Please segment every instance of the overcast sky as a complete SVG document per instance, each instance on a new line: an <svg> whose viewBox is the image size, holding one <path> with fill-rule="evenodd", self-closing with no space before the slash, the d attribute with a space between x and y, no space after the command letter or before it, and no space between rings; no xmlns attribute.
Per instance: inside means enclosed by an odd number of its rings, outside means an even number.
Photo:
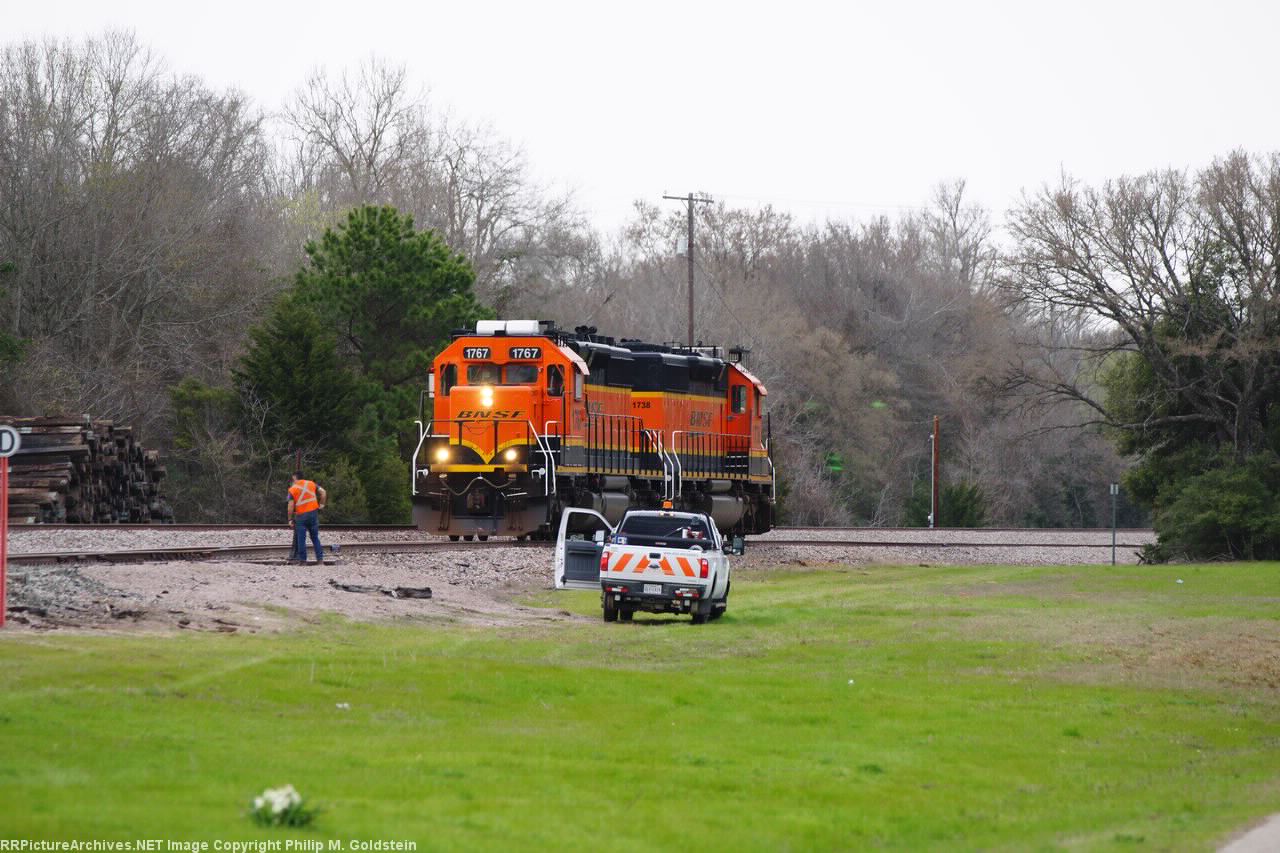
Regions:
<svg viewBox="0 0 1280 853"><path fill-rule="evenodd" d="M1205 2L854 2L786 0L766 4L678 2L419 2L410 4L225 0L200 4L155 0L5 0L0 29L4 42L47 36L80 38L114 28L131 28L177 71L197 74L216 87L237 86L274 111L313 67L342 70L373 54L405 66L439 106L492 127L524 148L541 180L570 189L596 225L610 230L626 219L633 201L699 189L735 205L775 204L805 221L869 216L925 204L938 181L965 178L973 198L1000 215L1018 196L1066 171L1091 181L1155 168L1199 166L1236 147L1261 152L1280 149L1279 72L1275 48L1280 2Z"/></svg>

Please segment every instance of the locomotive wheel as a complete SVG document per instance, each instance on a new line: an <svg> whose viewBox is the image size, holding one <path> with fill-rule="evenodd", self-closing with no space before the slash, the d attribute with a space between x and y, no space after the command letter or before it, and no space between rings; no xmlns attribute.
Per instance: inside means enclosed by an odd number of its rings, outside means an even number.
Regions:
<svg viewBox="0 0 1280 853"><path fill-rule="evenodd" d="M488 535L482 534L481 534L477 536L478 541L485 542L483 541L488 541Z"/></svg>
<svg viewBox="0 0 1280 853"><path fill-rule="evenodd" d="M467 534L463 536L464 541L468 542L473 541L475 535L471 534Z"/></svg>
<svg viewBox="0 0 1280 853"><path fill-rule="evenodd" d="M449 538L449 540L454 542L459 541L460 538L459 535L454 534L450 534L448 538Z"/></svg>

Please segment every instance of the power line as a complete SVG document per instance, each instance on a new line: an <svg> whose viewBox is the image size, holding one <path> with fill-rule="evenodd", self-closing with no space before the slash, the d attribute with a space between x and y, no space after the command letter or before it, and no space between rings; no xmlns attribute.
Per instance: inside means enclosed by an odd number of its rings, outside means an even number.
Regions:
<svg viewBox="0 0 1280 853"><path fill-rule="evenodd" d="M734 193L717 193L717 197L723 199L732 199L782 205L798 205L812 207L820 207L851 208L875 210L926 211L933 209L928 205L881 204L828 199L809 199L759 196L755 195Z"/></svg>

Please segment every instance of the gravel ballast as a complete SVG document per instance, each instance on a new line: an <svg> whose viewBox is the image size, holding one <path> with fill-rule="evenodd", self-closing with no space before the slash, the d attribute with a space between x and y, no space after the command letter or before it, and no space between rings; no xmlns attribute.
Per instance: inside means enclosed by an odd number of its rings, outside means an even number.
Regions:
<svg viewBox="0 0 1280 853"><path fill-rule="evenodd" d="M185 560L115 563L87 562L13 566L9 573L9 620L15 628L254 631L284 629L331 612L356 620L418 620L514 625L578 618L556 610L524 607L516 602L523 593L552 587L551 549L532 547L475 547L462 541L452 548L424 553L345 553L331 565L285 565L282 560ZM736 572L817 568L832 565L870 565L1077 564L1110 562L1110 531L979 530L791 529L749 538L746 555L735 560ZM14 554L215 546L288 545L292 532L283 525L278 529L179 530L161 527L80 530L21 528L10 531L10 551ZM354 545L363 542L420 542L440 540L414 531L321 531L324 544ZM919 542L911 545L768 545L771 540L836 540L856 542ZM432 589L431 598L397 598L383 592L397 588ZM1118 541L1131 545L1155 539L1149 531L1123 531ZM1117 549L1118 562L1136 563L1136 548ZM376 591L352 593L331 585L330 581ZM1042 547L1048 543L1089 544L1083 548ZM999 547L973 547L978 542L1012 543Z"/></svg>

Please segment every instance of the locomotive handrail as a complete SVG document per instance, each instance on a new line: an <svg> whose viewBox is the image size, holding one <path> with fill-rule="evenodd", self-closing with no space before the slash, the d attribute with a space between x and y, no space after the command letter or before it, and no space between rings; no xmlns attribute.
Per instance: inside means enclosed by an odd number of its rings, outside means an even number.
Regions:
<svg viewBox="0 0 1280 853"><path fill-rule="evenodd" d="M776 470L771 457L771 452L769 446L770 441L762 441L762 447L765 452L765 458L770 468L771 486L771 495L776 496L777 492L776 487Z"/></svg>
<svg viewBox="0 0 1280 853"><path fill-rule="evenodd" d="M549 439L552 424L560 424L554 420L548 420L544 425L544 436L539 436L535 427L530 423L530 428L533 432L546 462L547 470L544 480L544 496L549 496L556 493L556 478L554 452L550 446ZM563 434L560 439L563 446Z"/></svg>
<svg viewBox="0 0 1280 853"><path fill-rule="evenodd" d="M682 494L682 483L686 472L710 476L719 475L750 476L750 466L751 440L749 436L731 433L716 433L700 431L677 430L672 433L673 451L679 463L679 486L676 494ZM743 459L739 464L730 457L741 455ZM684 454L691 454L694 458L686 462Z"/></svg>
<svg viewBox="0 0 1280 853"><path fill-rule="evenodd" d="M683 461L680 456L679 450L675 447L676 443L676 436L681 431L673 431L672 435L673 445L672 451L673 467L673 500L682 496L683 476Z"/></svg>
<svg viewBox="0 0 1280 853"><path fill-rule="evenodd" d="M600 454L598 463L601 468L609 468L611 473L622 473L635 474L641 469L634 455L639 452L639 448L632 446L632 438L646 433L643 419L638 416L617 414L596 414L588 416L587 432L588 436L588 456L593 452ZM602 423L608 426L616 433L627 430L626 447L616 441L617 435L596 435ZM593 443L592 438L598 438L601 442ZM622 429L614 429L620 424L624 425ZM625 463L619 461L625 456Z"/></svg>
<svg viewBox="0 0 1280 853"><path fill-rule="evenodd" d="M673 500L675 496L673 483L674 473L674 463L665 448L662 431L644 428L643 433L648 437L652 445L656 447L656 451L663 468L664 487L663 496L664 500Z"/></svg>
<svg viewBox="0 0 1280 853"><path fill-rule="evenodd" d="M417 496L416 481L418 473L418 464L417 460L427 436L426 428L422 420L415 420L419 433L419 438L412 457L411 466L411 496Z"/></svg>

